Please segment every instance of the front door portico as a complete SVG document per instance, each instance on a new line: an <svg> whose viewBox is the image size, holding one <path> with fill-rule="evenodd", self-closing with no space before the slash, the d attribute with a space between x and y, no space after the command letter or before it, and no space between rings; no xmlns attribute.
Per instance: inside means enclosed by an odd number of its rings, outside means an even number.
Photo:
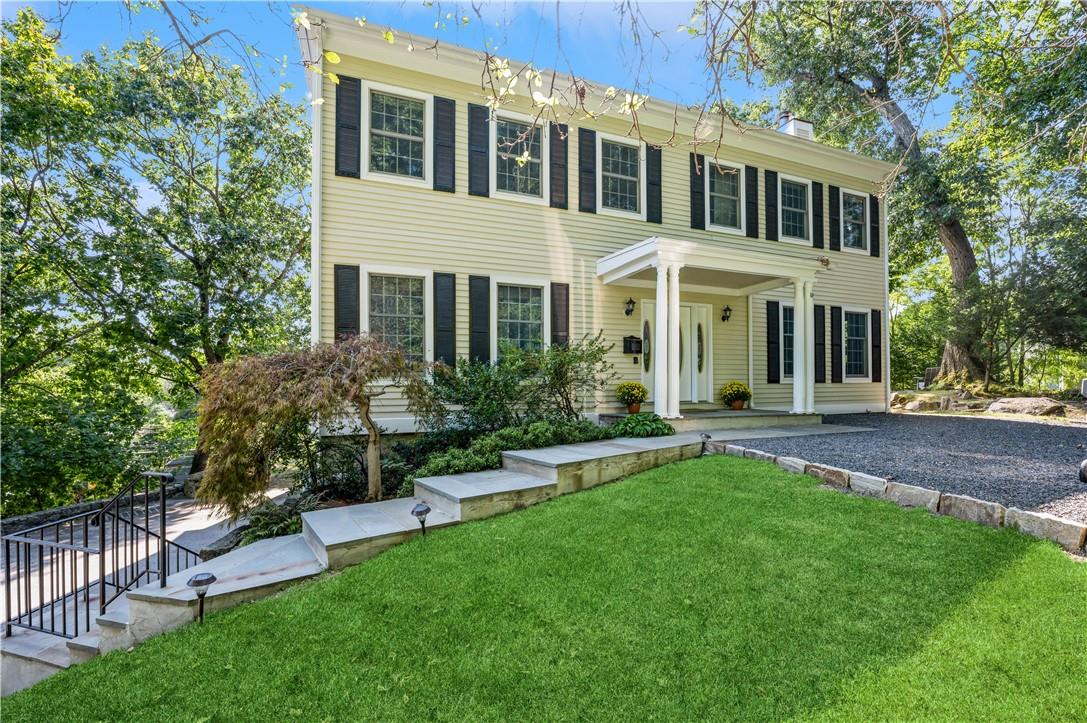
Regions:
<svg viewBox="0 0 1087 723"><path fill-rule="evenodd" d="M711 307L706 304L681 303L679 309L679 351L678 390L680 403L694 403L711 401L713 396L712 356L712 326L710 322ZM654 329L656 322L656 306L654 301L645 299L640 303L642 318L643 355L641 365L642 382L649 391L649 401L656 402L656 366L658 358L654 351Z"/></svg>

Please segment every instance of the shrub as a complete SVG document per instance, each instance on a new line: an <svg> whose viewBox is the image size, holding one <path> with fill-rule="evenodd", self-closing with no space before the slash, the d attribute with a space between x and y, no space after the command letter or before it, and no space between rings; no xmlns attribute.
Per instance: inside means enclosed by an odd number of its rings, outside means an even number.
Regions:
<svg viewBox="0 0 1087 723"><path fill-rule="evenodd" d="M675 433L674 428L659 416L651 413L638 413L624 417L609 427L616 437L649 437L668 436Z"/></svg>
<svg viewBox="0 0 1087 723"><path fill-rule="evenodd" d="M628 406L645 402L648 397L648 390L641 382L625 381L617 385L616 390L616 398L623 404Z"/></svg>
<svg viewBox="0 0 1087 723"><path fill-rule="evenodd" d="M416 472L416 477L456 474L500 468L502 463L501 454L504 450L531 449L611 438L613 434L611 430L586 420L571 421L561 420L549 420L503 429L478 438L466 449L458 449L434 455Z"/></svg>
<svg viewBox="0 0 1087 723"><path fill-rule="evenodd" d="M735 401L741 401L746 402L750 400L752 395L751 389L744 383L738 380L734 380L726 383L720 390L720 395L725 405L729 405Z"/></svg>
<svg viewBox="0 0 1087 723"><path fill-rule="evenodd" d="M320 501L319 496L308 494L288 497L281 505L269 499L254 508L248 513L249 527L243 535L241 545L247 545L262 539L298 533L302 531L301 513L318 509Z"/></svg>

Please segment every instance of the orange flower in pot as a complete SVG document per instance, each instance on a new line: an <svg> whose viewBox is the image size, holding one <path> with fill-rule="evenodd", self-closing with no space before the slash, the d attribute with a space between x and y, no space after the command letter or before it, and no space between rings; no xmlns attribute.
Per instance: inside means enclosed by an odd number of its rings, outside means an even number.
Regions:
<svg viewBox="0 0 1087 723"><path fill-rule="evenodd" d="M725 405L730 407L734 410L742 410L746 402L750 401L752 394L751 389L744 383L738 380L734 380L727 383L721 388L720 395Z"/></svg>
<svg viewBox="0 0 1087 723"><path fill-rule="evenodd" d="M616 396L619 401L627 406L628 413L635 414L639 412L641 403L647 400L648 394L647 388L642 383L631 381L625 381L616 386Z"/></svg>

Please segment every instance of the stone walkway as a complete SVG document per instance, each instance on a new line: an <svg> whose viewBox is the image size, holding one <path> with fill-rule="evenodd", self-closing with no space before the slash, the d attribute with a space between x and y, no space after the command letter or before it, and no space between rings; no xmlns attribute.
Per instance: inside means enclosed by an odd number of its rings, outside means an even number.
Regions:
<svg viewBox="0 0 1087 723"><path fill-rule="evenodd" d="M67 642L72 662L136 645L148 638L194 620L197 598L187 582L196 572L211 572L217 577L204 602L208 612L264 597L300 580L361 562L420 533L420 526L410 511L420 500L432 508L426 522L429 530L516 510L562 494L574 492L669 463L700 456L704 448L700 432L686 432L667 437L643 439L626 438L503 453L503 469L416 480L416 496L303 513L303 533L259 541L168 577L166 586L150 585L128 592L126 601L99 618L92 633ZM706 432L715 442L743 439L773 439L864 432L864 427L819 424L746 429L713 430ZM178 506L179 521L192 523L179 539L187 545L202 544L197 509ZM64 668L58 660L38 660Z"/></svg>

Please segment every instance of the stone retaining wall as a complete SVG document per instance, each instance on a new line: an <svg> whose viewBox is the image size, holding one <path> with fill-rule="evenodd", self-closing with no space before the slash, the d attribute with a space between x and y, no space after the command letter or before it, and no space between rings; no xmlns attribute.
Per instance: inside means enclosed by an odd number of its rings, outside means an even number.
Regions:
<svg viewBox="0 0 1087 723"><path fill-rule="evenodd" d="M99 510L107 504L113 497L96 500L43 510L23 515L0 519L0 529L4 535L15 534L20 531L58 521L70 517ZM167 497L173 497L183 493L183 482L175 482L167 485ZM135 504L143 504L143 493L134 495ZM158 497L158 489L153 485L153 490L150 495L153 501ZM123 506L127 506L127 500Z"/></svg>
<svg viewBox="0 0 1087 723"><path fill-rule="evenodd" d="M779 456L729 443L711 441L706 444L706 452L712 454L724 454L771 462L786 471L815 477L831 488L884 499L904 507L923 507L931 512L997 528L1008 527L1037 538L1053 541L1068 551L1080 555L1087 555L1087 524L1040 512L1026 511L967 496L945 493L924 487L894 482L875 476L810 462L794 457Z"/></svg>

